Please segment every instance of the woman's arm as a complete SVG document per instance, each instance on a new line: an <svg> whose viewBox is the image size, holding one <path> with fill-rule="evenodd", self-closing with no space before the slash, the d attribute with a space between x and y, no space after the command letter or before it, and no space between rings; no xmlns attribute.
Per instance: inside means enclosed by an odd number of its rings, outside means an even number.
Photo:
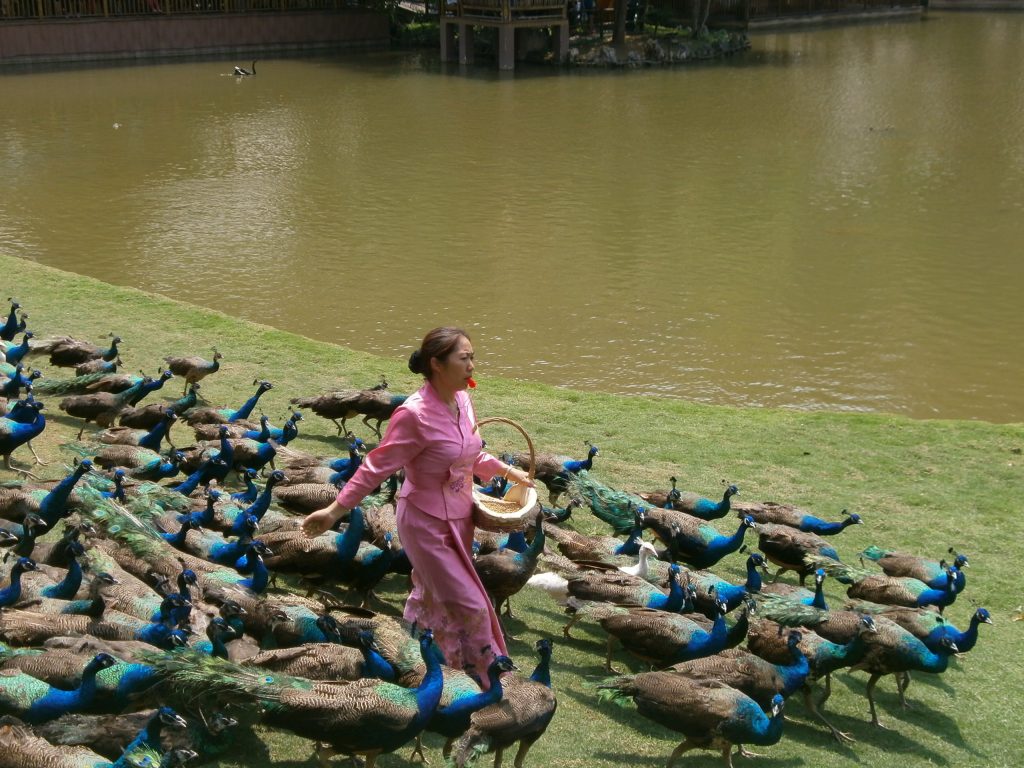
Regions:
<svg viewBox="0 0 1024 768"><path fill-rule="evenodd" d="M340 491L334 502L322 509L311 513L303 520L302 529L307 536L314 537L327 530L339 519L346 514L374 489L395 472L404 466L424 449L419 435L417 415L408 409L401 407L393 414L381 443L369 453L353 476Z"/></svg>
<svg viewBox="0 0 1024 768"><path fill-rule="evenodd" d="M529 477L527 472L519 468L508 465L486 452L481 451L474 463L473 474L486 482L495 476L501 476L516 483L533 487L535 483Z"/></svg>

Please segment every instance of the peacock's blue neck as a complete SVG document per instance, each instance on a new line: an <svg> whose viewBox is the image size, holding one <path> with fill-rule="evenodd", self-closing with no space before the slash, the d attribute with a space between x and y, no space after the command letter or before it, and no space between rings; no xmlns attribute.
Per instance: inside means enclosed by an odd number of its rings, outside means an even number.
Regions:
<svg viewBox="0 0 1024 768"><path fill-rule="evenodd" d="M225 462L230 468L233 458L234 448L228 435L225 433L220 439L220 447L217 457L219 460Z"/></svg>
<svg viewBox="0 0 1024 768"><path fill-rule="evenodd" d="M162 710L158 709L156 713L151 717L142 730L136 737L123 751L126 753L136 747L145 746L156 749L161 749L162 715Z"/></svg>
<svg viewBox="0 0 1024 768"><path fill-rule="evenodd" d="M71 600L78 591L81 586L83 578L83 571L77 557L72 557L68 565L67 575L58 583L45 588L40 592L44 597L65 600Z"/></svg>
<svg viewBox="0 0 1024 768"><path fill-rule="evenodd" d="M238 583L258 594L262 594L267 588L269 581L269 572L264 563L261 556L250 548L248 556L252 569L252 573L251 577L240 580Z"/></svg>
<svg viewBox="0 0 1024 768"><path fill-rule="evenodd" d="M613 551L615 555L635 556L639 553L640 545L642 541L642 527L638 521L631 530L627 539Z"/></svg>
<svg viewBox="0 0 1024 768"><path fill-rule="evenodd" d="M507 549L514 552L520 553L526 551L529 545L526 539L524 531L515 531L507 535L501 544L501 548Z"/></svg>
<svg viewBox="0 0 1024 768"><path fill-rule="evenodd" d="M246 400L240 408L233 412L228 417L228 422L234 422L240 420L247 419L251 414L262 395L267 390L261 386L253 396Z"/></svg>
<svg viewBox="0 0 1024 768"><path fill-rule="evenodd" d="M186 394L186 395L173 403L170 407L177 414L183 414L188 410L196 405L198 401L198 395L193 385Z"/></svg>
<svg viewBox="0 0 1024 768"><path fill-rule="evenodd" d="M192 522L187 517L180 527L178 531L172 534L162 534L162 537L171 545L178 549L184 549L188 531L192 529Z"/></svg>
<svg viewBox="0 0 1024 768"><path fill-rule="evenodd" d="M669 580L669 591L664 602L664 606L662 610L673 613L679 612L683 606L685 599L685 592L674 571L672 571Z"/></svg>
<svg viewBox="0 0 1024 768"><path fill-rule="evenodd" d="M138 441L139 446L146 448L155 452L159 452L161 443L166 435L172 422L171 419L166 418L161 420L158 424Z"/></svg>
<svg viewBox="0 0 1024 768"><path fill-rule="evenodd" d="M10 341L16 334L16 329L18 325L18 320L16 312L19 307L12 304L10 312L4 326L0 331L0 338Z"/></svg>
<svg viewBox="0 0 1024 768"><path fill-rule="evenodd" d="M337 536L335 541L337 556L342 563L348 563L355 557L365 529L365 525L363 513L360 507L356 506L351 510L349 515L348 526L344 532Z"/></svg>
<svg viewBox="0 0 1024 768"><path fill-rule="evenodd" d="M816 579L815 587L815 591L813 599L809 604L813 607L823 611L827 611L828 607L826 603L823 588L824 579Z"/></svg>
<svg viewBox="0 0 1024 768"><path fill-rule="evenodd" d="M743 521L733 535L728 537L722 536L717 536L708 543L705 549L703 558L696 558L692 561L699 567L709 567L715 564L724 556L737 550L742 546L745 532L748 526L747 522Z"/></svg>
<svg viewBox="0 0 1024 768"><path fill-rule="evenodd" d="M973 649L978 641L980 620L976 615L971 617L971 620L967 630L962 632L956 630L951 625L942 630L943 635L950 638L958 648L958 652L965 653Z"/></svg>
<svg viewBox="0 0 1024 768"><path fill-rule="evenodd" d="M235 501L242 503L252 504L258 500L259 496L259 490L248 473L243 475L243 481L245 485L245 491L233 494L231 498Z"/></svg>
<svg viewBox="0 0 1024 768"><path fill-rule="evenodd" d="M727 628L725 632L725 646L731 648L739 644L746 636L749 626L749 615L750 611L745 607L741 609L741 614L731 628Z"/></svg>
<svg viewBox="0 0 1024 768"><path fill-rule="evenodd" d="M9 586L0 591L0 608L11 606L20 599L22 590L21 578L23 570L19 562L11 570Z"/></svg>
<svg viewBox="0 0 1024 768"><path fill-rule="evenodd" d="M277 481L271 477L267 481L263 490L257 497L253 504L245 510L245 515L256 517L257 521L261 520L269 508L272 498L272 490Z"/></svg>
<svg viewBox="0 0 1024 768"><path fill-rule="evenodd" d="M514 557L521 562L532 562L536 560L543 551L545 543L545 535L543 525L537 525L535 531L533 539L528 547L522 553L517 553Z"/></svg>
<svg viewBox="0 0 1024 768"><path fill-rule="evenodd" d="M155 669L145 664L130 662L121 662L100 673L99 678L104 691L112 690L115 708L121 708L127 705L135 695L147 689L157 681L158 675Z"/></svg>
<svg viewBox="0 0 1024 768"><path fill-rule="evenodd" d="M390 682L394 682L396 678L395 670L392 665L371 647L365 646L361 646L361 651L363 656L362 673L362 678L378 678Z"/></svg>
<svg viewBox="0 0 1024 768"><path fill-rule="evenodd" d="M747 592L752 594L761 592L763 581L756 562L752 557L747 559L746 567L747 571L747 577L744 585Z"/></svg>
<svg viewBox="0 0 1024 768"><path fill-rule="evenodd" d="M174 486L172 490L179 492L186 496L188 496L197 489L207 469L207 463L204 463L201 467L194 472L178 485ZM175 475L177 471L177 467L175 467Z"/></svg>
<svg viewBox="0 0 1024 768"><path fill-rule="evenodd" d="M784 686L782 694L787 697L803 686L810 671L809 661L806 656L795 644L790 650L793 657L793 663L788 665L776 665L776 668L783 680Z"/></svg>
<svg viewBox="0 0 1024 768"><path fill-rule="evenodd" d="M67 514L67 503L71 493L78 481L89 470L89 465L77 467L74 472L63 479L46 495L40 504L39 514L46 524L46 531L50 530L59 520Z"/></svg>
<svg viewBox="0 0 1024 768"><path fill-rule="evenodd" d="M456 736L464 732L469 725L469 718L474 712L501 700L503 693L503 689L499 670L493 664L488 668L489 689L484 691L456 698L449 706L439 709L435 715L435 721L439 718L445 721L438 730L447 731L446 725L450 726L451 735Z"/></svg>
<svg viewBox="0 0 1024 768"><path fill-rule="evenodd" d="M551 656L550 651L542 654L538 664L531 675L531 680L550 688L552 684L550 672L550 666Z"/></svg>
<svg viewBox="0 0 1024 768"><path fill-rule="evenodd" d="M417 689L416 695L418 715L415 719L420 729L437 708L443 691L443 676L441 666L436 657L430 650L433 643L431 638L421 638L420 645L422 658L426 666L426 672L423 679Z"/></svg>

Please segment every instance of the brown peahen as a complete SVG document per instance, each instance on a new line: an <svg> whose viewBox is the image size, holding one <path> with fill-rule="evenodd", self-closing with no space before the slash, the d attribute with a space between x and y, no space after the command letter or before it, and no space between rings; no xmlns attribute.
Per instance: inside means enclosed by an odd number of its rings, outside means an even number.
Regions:
<svg viewBox="0 0 1024 768"><path fill-rule="evenodd" d="M808 555L805 562L810 566L824 569L827 573L848 586L847 595L852 598L887 604L914 607L936 606L940 613L956 599L956 569L951 566L947 567L945 582L942 588L933 588L918 579L907 577L895 577L844 564L827 557Z"/></svg>
<svg viewBox="0 0 1024 768"><path fill-rule="evenodd" d="M176 375L184 377L185 383L183 394L187 392L189 386L214 373L219 370L223 355L213 348L213 360L208 360L199 356L185 356L175 357L171 356L163 358L171 372Z"/></svg>
<svg viewBox="0 0 1024 768"><path fill-rule="evenodd" d="M439 703L443 684L441 668L432 649L432 633L426 630L420 638L420 650L427 672L418 688L408 689L381 680L367 679L340 684L318 682L282 675L267 675L258 669L250 669L194 653L154 654L148 661L167 677L173 690L190 697L216 698L226 696L263 705L264 722L318 741L318 757L325 759L333 754L364 755L367 768L373 768L379 755L393 751L414 738L423 730Z"/></svg>
<svg viewBox="0 0 1024 768"><path fill-rule="evenodd" d="M733 484L727 486L724 491L722 499L716 502L692 492L681 492L676 488L677 478L673 476L670 480L672 487L670 491L658 491L638 494L649 506L674 510L707 520L719 519L727 515L732 507L731 498L739 493L738 487Z"/></svg>
<svg viewBox="0 0 1024 768"><path fill-rule="evenodd" d="M107 346L101 346L67 337L61 337L53 339L42 339L34 342L31 346L33 354L48 353L50 365L61 367L74 367L91 360L100 359L110 362L116 359L119 353L118 346L122 341L121 337L111 334L111 343Z"/></svg>
<svg viewBox="0 0 1024 768"><path fill-rule="evenodd" d="M522 552L504 550L479 557L474 560L473 565L480 579L492 600L496 611L500 611L502 604L506 606L504 616L512 618L510 598L521 590L536 570L539 555L543 551L546 538L541 517L538 514L533 524L534 531L533 538L526 550Z"/></svg>
<svg viewBox="0 0 1024 768"><path fill-rule="evenodd" d="M813 574L818 566L808 564L804 559L809 555L818 555L838 562L839 556L833 546L816 534L805 532L787 525L767 524L758 527L759 548L768 560L779 566L775 579L785 572L790 570L798 572L801 586L803 586L808 575Z"/></svg>
<svg viewBox="0 0 1024 768"><path fill-rule="evenodd" d="M526 471L534 470L535 480L545 485L549 492L550 503L556 506L558 497L568 490L571 478L582 471L589 471L593 465L593 458L600 452L597 446L585 441L584 445L588 447L587 458L579 460L570 457L536 452L531 463L531 454L526 452L517 453L512 456L512 463Z"/></svg>
<svg viewBox="0 0 1024 768"><path fill-rule="evenodd" d="M958 651L958 647L950 637L943 637L939 642L939 650L933 652L923 643L906 630L885 618L879 617L875 623L876 631L867 638L867 646L861 660L850 668L854 671L867 671L870 676L865 692L869 705L872 725L884 728L878 719L873 695L875 686L881 677L890 674L895 675L900 702L903 707L909 706L905 697L905 692L910 680L908 672L918 671L938 674L946 670L950 656Z"/></svg>
<svg viewBox="0 0 1024 768"><path fill-rule="evenodd" d="M161 765L161 754L156 750L145 748L137 748L120 756L114 763L86 747L56 746L23 726L0 725L0 768L156 768Z"/></svg>
<svg viewBox="0 0 1024 768"><path fill-rule="evenodd" d="M862 557L874 561L886 575L897 577L908 577L918 579L933 588L943 588L946 583L946 570L949 565L956 569L954 588L958 592L962 592L966 584L964 569L970 566L967 556L957 552L951 547L948 551L953 558L951 562L944 560L935 560L895 550L888 550L875 546L871 546L862 551Z"/></svg>
<svg viewBox="0 0 1024 768"><path fill-rule="evenodd" d="M552 646L550 640L542 639L535 644L541 659L529 679L513 673L502 677L503 695L501 700L471 714L469 727L454 746L454 763L459 768L463 768L481 754L494 751L494 768L501 768L504 751L519 743L514 762L515 768L522 768L530 748L544 735L557 710L557 699L552 688L550 672Z"/></svg>
<svg viewBox="0 0 1024 768"><path fill-rule="evenodd" d="M346 434L346 419L362 416L362 420L380 439L381 435L380 427L382 423L390 418L396 409L405 402L408 396L393 394L386 390L370 389L366 390L344 390L326 393L316 396L290 399L290 403L304 409L310 409L317 415L330 420L338 427L338 435Z"/></svg>
<svg viewBox="0 0 1024 768"><path fill-rule="evenodd" d="M668 768L672 767L680 755L694 749L720 750L725 766L732 767L732 746L745 744L770 745L777 743L782 735L784 698L777 694L772 698L770 710L765 711L750 697L736 689L714 681L694 681L673 672L644 673L616 678L599 685L599 698L625 706L631 698L640 714L672 730L682 733L686 737L669 756Z"/></svg>
<svg viewBox="0 0 1024 768"><path fill-rule="evenodd" d="M786 642L789 658L782 664L772 663L749 651L737 649L726 649L714 655L674 664L666 669L696 681L717 681L741 691L754 700L763 708L769 708L776 693L786 698L803 687L810 671L808 659L799 645L802 638L800 631L787 632Z"/></svg>

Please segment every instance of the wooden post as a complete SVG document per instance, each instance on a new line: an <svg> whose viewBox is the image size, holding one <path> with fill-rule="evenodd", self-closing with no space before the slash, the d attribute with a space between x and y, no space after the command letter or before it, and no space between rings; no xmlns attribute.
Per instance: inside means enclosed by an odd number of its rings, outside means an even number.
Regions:
<svg viewBox="0 0 1024 768"><path fill-rule="evenodd" d="M555 57L558 62L563 64L568 60L569 38L569 23L567 19L558 25L557 37L555 38L557 47L555 53Z"/></svg>
<svg viewBox="0 0 1024 768"><path fill-rule="evenodd" d="M499 28L499 45L498 66L499 70L507 71L514 69L515 29L511 24L502 24Z"/></svg>
<svg viewBox="0 0 1024 768"><path fill-rule="evenodd" d="M470 24L463 23L459 25L459 63L462 65L470 65L474 63L474 27Z"/></svg>

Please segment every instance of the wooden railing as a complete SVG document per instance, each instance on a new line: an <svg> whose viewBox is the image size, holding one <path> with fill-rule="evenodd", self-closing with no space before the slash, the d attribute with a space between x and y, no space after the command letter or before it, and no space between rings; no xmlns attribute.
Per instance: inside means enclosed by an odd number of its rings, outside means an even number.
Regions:
<svg viewBox="0 0 1024 768"><path fill-rule="evenodd" d="M0 0L0 23L6 20L124 17L239 13L244 12L286 12L340 10L348 8L360 8L383 9L390 0Z"/></svg>
<svg viewBox="0 0 1024 768"><path fill-rule="evenodd" d="M461 0L456 4L446 5L448 15L508 20L536 18L565 18L567 7L566 0Z"/></svg>
<svg viewBox="0 0 1024 768"><path fill-rule="evenodd" d="M922 5L922 0L712 0L708 23L712 27L719 23L745 19L744 5L749 4L749 19L753 20L836 13L848 13L895 8L916 7ZM690 26L693 22L697 0L649 0L648 16L655 14L662 24Z"/></svg>

